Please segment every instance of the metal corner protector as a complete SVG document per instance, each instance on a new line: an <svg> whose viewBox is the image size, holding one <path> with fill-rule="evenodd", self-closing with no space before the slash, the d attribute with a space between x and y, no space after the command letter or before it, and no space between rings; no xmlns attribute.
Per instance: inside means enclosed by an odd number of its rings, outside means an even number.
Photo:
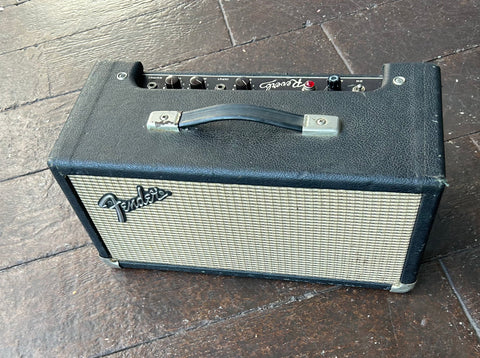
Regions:
<svg viewBox="0 0 480 358"><path fill-rule="evenodd" d="M399 282L397 283L392 285L390 291L390 292L397 293L404 293L408 292L413 289L416 283L417 282L406 284Z"/></svg>
<svg viewBox="0 0 480 358"><path fill-rule="evenodd" d="M119 264L118 260L112 258L108 258L100 257L101 260L108 266L114 268L120 269L122 267Z"/></svg>

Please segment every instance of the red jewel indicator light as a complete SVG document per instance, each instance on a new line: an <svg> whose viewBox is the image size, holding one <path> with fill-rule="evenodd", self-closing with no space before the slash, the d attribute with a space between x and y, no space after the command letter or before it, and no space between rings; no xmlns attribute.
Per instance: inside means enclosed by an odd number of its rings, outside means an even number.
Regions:
<svg viewBox="0 0 480 358"><path fill-rule="evenodd" d="M306 91L310 91L315 90L315 82L311 80L307 80L304 84L302 90Z"/></svg>

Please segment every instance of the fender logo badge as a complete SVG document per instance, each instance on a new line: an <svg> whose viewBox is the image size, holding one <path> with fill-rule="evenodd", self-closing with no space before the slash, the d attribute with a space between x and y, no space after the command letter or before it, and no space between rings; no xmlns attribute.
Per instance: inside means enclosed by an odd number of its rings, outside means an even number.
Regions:
<svg viewBox="0 0 480 358"><path fill-rule="evenodd" d="M108 193L102 196L98 202L98 207L116 210L118 221L123 223L127 221L126 213L136 210L162 200L173 194L171 192L155 187L149 188L146 190L140 185L136 187L137 192L137 196L133 198L125 200L120 199L115 195L111 193Z"/></svg>

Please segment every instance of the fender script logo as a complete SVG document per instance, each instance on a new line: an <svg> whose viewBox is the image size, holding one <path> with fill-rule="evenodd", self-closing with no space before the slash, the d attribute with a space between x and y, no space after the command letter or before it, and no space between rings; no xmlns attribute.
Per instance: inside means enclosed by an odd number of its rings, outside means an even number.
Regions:
<svg viewBox="0 0 480 358"><path fill-rule="evenodd" d="M157 187L150 188L146 190L141 186L136 186L137 196L133 198L125 200L119 199L113 193L108 193L102 196L98 202L98 207L116 210L118 221L123 223L127 221L126 213L130 212L137 209L154 203L157 201L161 201L173 194L169 191L164 190Z"/></svg>
<svg viewBox="0 0 480 358"><path fill-rule="evenodd" d="M261 83L258 87L264 89L267 91L281 87L301 88L304 84L300 78L298 79L292 79L294 78L282 81L277 80L273 80L266 82Z"/></svg>

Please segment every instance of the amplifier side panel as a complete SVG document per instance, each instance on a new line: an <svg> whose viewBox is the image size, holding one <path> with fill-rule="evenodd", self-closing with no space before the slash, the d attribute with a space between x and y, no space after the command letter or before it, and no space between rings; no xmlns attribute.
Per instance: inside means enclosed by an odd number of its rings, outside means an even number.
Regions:
<svg viewBox="0 0 480 358"><path fill-rule="evenodd" d="M281 187L191 182L75 175L69 178L89 216L113 258L122 261L193 269L207 268L221 272L252 272L267 276L377 283L390 285L399 284L423 194L410 193Z"/></svg>

